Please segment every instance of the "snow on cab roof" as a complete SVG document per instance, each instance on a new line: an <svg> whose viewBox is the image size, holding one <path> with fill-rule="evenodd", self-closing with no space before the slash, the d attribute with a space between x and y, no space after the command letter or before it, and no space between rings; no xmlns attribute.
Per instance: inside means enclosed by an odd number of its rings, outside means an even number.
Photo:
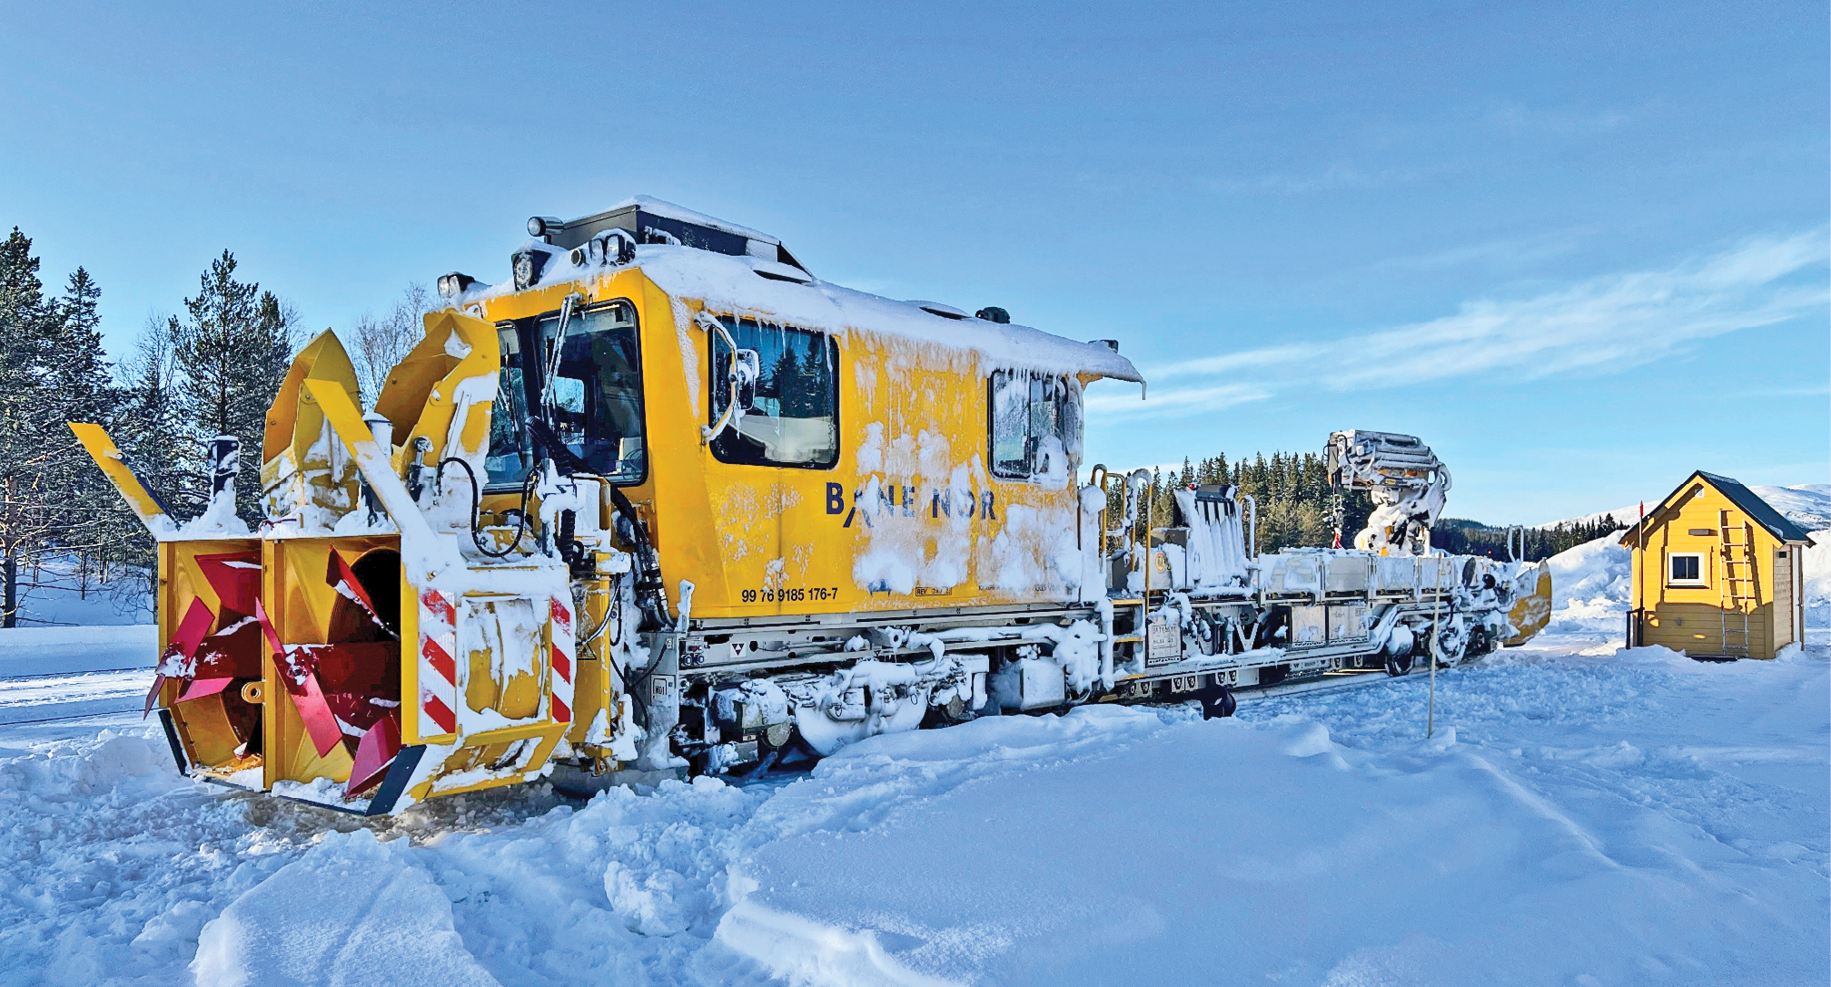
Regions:
<svg viewBox="0 0 1831 987"><path fill-rule="evenodd" d="M667 243L640 243L628 267L638 268L668 294L699 300L716 313L742 315L841 334L854 331L890 334L954 350L976 352L995 365L1067 374L1090 374L1143 383L1138 369L1109 342L1079 342L1026 326L970 318L954 307L930 301L899 301L821 281L798 264L775 237L648 196L638 194L594 215L566 223L538 218L530 221L531 233L543 227L565 234L557 244L551 235L525 242L514 255L544 254L531 287L592 278L610 271L579 244L603 231L618 213L644 214L743 238L740 243L687 245L666 234ZM512 284L479 285L461 290L453 300L458 306L515 292Z"/></svg>
<svg viewBox="0 0 1831 987"><path fill-rule="evenodd" d="M761 275L757 271L779 266L755 258L730 256L673 245L640 245L634 262L656 285L673 296L703 300L714 313L754 315L789 324L839 333L852 329L891 334L946 347L978 351L993 363L1060 373L1096 373L1109 378L1137 382L1144 379L1130 361L1102 343L1082 343L1026 326L996 323L977 318L955 319L933 314L914 303L894 300L815 279L804 284Z"/></svg>

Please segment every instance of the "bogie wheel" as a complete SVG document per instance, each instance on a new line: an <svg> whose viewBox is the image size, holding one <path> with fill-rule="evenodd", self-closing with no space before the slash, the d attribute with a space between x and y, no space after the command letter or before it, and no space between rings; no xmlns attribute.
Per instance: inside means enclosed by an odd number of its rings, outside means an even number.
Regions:
<svg viewBox="0 0 1831 987"><path fill-rule="evenodd" d="M1458 665L1466 657L1471 657L1478 653L1473 650L1475 640L1470 632L1462 629L1458 624L1448 624L1437 632L1434 644L1438 667Z"/></svg>
<svg viewBox="0 0 1831 987"><path fill-rule="evenodd" d="M1470 630L1463 657L1467 660L1479 658L1493 651L1493 643L1485 627L1476 627Z"/></svg>
<svg viewBox="0 0 1831 987"><path fill-rule="evenodd" d="M1237 701L1230 687L1223 685L1201 699L1204 719L1224 718L1233 716L1237 708Z"/></svg>
<svg viewBox="0 0 1831 987"><path fill-rule="evenodd" d="M1403 655L1388 655L1385 660L1384 667L1387 674L1394 677L1404 676L1412 670L1414 660L1412 654L1408 653Z"/></svg>

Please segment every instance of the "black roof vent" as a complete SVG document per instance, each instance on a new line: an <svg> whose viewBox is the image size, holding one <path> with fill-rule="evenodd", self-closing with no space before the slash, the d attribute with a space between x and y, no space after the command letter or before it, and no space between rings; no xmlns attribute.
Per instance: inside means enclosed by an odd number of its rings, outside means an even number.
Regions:
<svg viewBox="0 0 1831 987"><path fill-rule="evenodd" d="M989 306L979 310L976 314L976 318L999 324L1010 324L1010 314L1001 307Z"/></svg>

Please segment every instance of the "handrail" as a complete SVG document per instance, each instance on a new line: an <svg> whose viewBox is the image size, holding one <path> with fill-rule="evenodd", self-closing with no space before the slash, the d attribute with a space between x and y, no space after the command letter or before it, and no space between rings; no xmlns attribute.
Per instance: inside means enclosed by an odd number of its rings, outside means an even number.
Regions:
<svg viewBox="0 0 1831 987"><path fill-rule="evenodd" d="M695 322L709 331L717 333L725 342L731 354L731 366L727 373L729 395L726 409L717 422L711 426L702 426L702 445L707 445L730 425L738 405L739 387L736 369L738 347L722 322L701 311L695 315Z"/></svg>
<svg viewBox="0 0 1831 987"><path fill-rule="evenodd" d="M1241 495L1248 505L1249 511L1249 556L1256 561L1258 556L1256 545L1256 500L1252 495L1243 493Z"/></svg>

